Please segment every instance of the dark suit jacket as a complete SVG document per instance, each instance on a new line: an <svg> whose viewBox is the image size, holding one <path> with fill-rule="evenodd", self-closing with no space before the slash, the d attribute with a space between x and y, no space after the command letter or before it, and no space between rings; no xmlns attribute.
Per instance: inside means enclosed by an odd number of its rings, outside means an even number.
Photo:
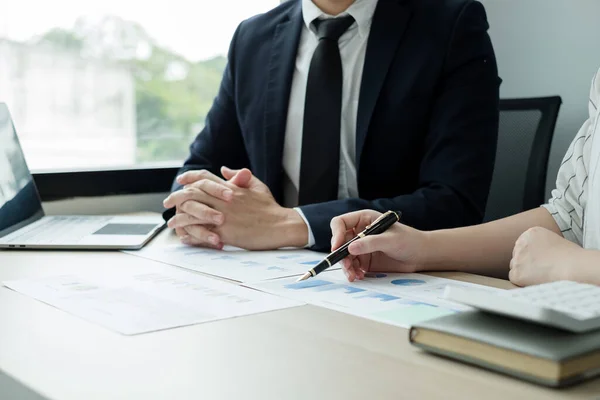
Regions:
<svg viewBox="0 0 600 400"><path fill-rule="evenodd" d="M360 92L356 138L357 181L360 197L301 207L315 235L316 250L328 250L330 246L330 220L334 217L358 209L401 210L405 224L424 230L456 227L480 223L484 213L494 164L498 126L499 80L493 48L487 33L488 25L484 8L479 2L471 0L379 0L374 16L368 43ZM247 167L270 188L276 199L281 203L283 174L282 158L287 112L297 48L303 22L300 0L291 0L268 12L242 22L233 37L221 86L206 120L206 126L191 145L190 154L181 171L204 169L218 175L222 164L232 168Z"/></svg>

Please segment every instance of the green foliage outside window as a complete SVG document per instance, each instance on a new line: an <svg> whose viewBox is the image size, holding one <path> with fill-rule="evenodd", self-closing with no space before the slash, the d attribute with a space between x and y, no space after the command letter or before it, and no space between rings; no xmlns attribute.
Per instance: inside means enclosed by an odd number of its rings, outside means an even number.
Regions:
<svg viewBox="0 0 600 400"><path fill-rule="evenodd" d="M165 161L182 161L188 153L188 146L204 125L205 118L217 92L226 63L226 58L221 56L198 62L190 61L160 45L138 24L115 17L107 17L99 22L91 23L81 18L72 30L57 28L42 35L38 42L74 53L85 59L97 59L122 65L130 71L135 84L137 156L137 163L147 163Z"/></svg>

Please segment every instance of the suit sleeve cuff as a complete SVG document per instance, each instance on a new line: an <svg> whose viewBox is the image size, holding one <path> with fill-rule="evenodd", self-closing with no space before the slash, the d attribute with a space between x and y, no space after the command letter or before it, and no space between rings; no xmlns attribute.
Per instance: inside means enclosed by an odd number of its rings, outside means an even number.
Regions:
<svg viewBox="0 0 600 400"><path fill-rule="evenodd" d="M308 231L308 243L305 247L309 248L315 245L315 239L310 225L307 219L304 214L300 208L294 208L295 211L300 215L307 227Z"/></svg>

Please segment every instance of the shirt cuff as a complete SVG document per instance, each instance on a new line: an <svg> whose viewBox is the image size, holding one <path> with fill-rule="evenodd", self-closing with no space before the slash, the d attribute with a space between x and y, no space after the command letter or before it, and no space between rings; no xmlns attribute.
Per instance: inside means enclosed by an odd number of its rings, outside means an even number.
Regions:
<svg viewBox="0 0 600 400"><path fill-rule="evenodd" d="M305 247L309 248L315 245L315 239L310 225L307 219L301 209L297 207L293 209L300 215L307 227L308 231L308 243Z"/></svg>

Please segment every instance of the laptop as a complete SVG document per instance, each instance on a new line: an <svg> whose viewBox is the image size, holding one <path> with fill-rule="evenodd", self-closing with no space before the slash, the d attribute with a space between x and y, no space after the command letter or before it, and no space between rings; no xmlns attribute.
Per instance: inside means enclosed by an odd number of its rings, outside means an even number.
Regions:
<svg viewBox="0 0 600 400"><path fill-rule="evenodd" d="M122 249L133 250L141 248L165 226L165 222L160 215L154 216L45 216L37 188L25 160L9 110L4 103L0 103L0 249Z"/></svg>

